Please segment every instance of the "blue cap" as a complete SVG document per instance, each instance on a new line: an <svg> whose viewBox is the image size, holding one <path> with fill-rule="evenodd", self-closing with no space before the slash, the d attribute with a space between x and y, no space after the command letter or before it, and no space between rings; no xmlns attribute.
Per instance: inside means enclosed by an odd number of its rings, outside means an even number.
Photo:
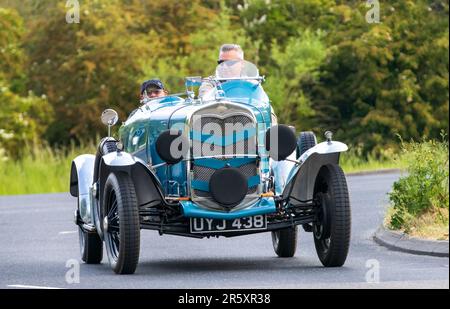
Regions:
<svg viewBox="0 0 450 309"><path fill-rule="evenodd" d="M163 83L158 79L154 79L146 81L141 85L141 94L143 94L146 89L150 86L153 86L160 89L165 89Z"/></svg>

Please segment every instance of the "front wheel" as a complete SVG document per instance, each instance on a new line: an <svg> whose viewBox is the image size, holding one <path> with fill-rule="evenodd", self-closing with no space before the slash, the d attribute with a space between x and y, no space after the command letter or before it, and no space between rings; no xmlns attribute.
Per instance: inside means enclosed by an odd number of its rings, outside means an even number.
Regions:
<svg viewBox="0 0 450 309"><path fill-rule="evenodd" d="M316 179L314 197L320 206L317 220L313 226L314 241L318 256L322 264L327 267L339 267L344 264L348 254L351 230L351 216L349 196L345 175L340 167L334 164L329 164L322 167Z"/></svg>
<svg viewBox="0 0 450 309"><path fill-rule="evenodd" d="M104 240L106 246L106 250L110 264L115 273L120 274L134 274L139 260L140 242L140 225L136 194L134 185L129 175L122 173L111 173L108 178L105 184L102 207Z"/></svg>
<svg viewBox="0 0 450 309"><path fill-rule="evenodd" d="M295 254L297 246L298 231L297 226L285 229L272 232L272 241L274 250L276 254L280 257L293 257Z"/></svg>

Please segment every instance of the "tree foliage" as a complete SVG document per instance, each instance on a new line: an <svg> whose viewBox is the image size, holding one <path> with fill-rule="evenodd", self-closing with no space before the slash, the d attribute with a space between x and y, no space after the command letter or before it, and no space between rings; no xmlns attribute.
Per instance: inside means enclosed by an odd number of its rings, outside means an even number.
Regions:
<svg viewBox="0 0 450 309"><path fill-rule="evenodd" d="M6 9L0 7L0 119L0 160L5 156L19 157L23 152L26 144L37 140L45 130L47 124L51 119L51 111L45 99L36 97L33 93L26 93L24 83L25 83L24 66L24 52L21 46L21 41L24 30L22 20L15 10Z"/></svg>
<svg viewBox="0 0 450 309"><path fill-rule="evenodd" d="M118 110L122 118L136 107L140 82L149 78L161 78L173 93L183 89L182 77L199 75L208 76L214 71L218 48L223 43L236 42L243 46L248 60L256 63L267 78L265 87L271 98L280 121L294 125L300 130L314 130L318 133L331 129L340 140L356 146L366 154L387 156L385 149L398 147L397 133L405 139L438 138L442 130L448 131L449 94L448 89L448 40L449 30L448 1L432 0L381 2L380 23L368 23L365 17L369 8L364 1L318 0L189 0L167 1L117 0L81 0L80 24L68 24L65 19L67 9L64 1L43 0L39 1L25 0L23 6L14 1L0 0L0 7L14 7L18 11L2 9L0 24L0 78L5 99L0 104L1 117L25 101L24 106L45 106L41 99L28 94L29 89L38 96L45 95L55 116L42 118L42 112L29 117L37 123L33 137L43 136L53 144L65 144L73 140L82 141L104 131L98 119L103 108L112 107Z"/></svg>
<svg viewBox="0 0 450 309"><path fill-rule="evenodd" d="M322 58L316 57L315 65L308 70L318 72L319 79L306 79L296 72L295 77L301 79L292 95L282 95L275 104L282 121L290 122L294 120L298 128L306 129L304 123L318 131L329 129L336 131L340 139L363 148L365 154L372 152L377 155L383 155L385 148L398 147L397 133L406 139L437 138L442 130L448 131L448 108L449 104L448 81L448 1L397 1L393 3L381 3L381 23L368 24L365 17L369 7L364 2L319 0L293 1L271 1L247 0L235 10L242 12L243 19L242 23L251 39L266 41L264 55L259 55L270 76L285 76L278 63L286 61L288 68L295 67L298 58L291 54L293 39L302 44L301 34L319 30L322 34L327 56ZM292 98L296 105L302 106L301 102L308 102L313 111L305 114L288 103ZM281 83L286 94L289 87Z"/></svg>

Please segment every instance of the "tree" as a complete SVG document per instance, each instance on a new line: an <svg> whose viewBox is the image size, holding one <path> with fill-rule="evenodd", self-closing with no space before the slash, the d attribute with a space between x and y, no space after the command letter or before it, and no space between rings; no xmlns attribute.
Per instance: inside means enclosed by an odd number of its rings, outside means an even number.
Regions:
<svg viewBox="0 0 450 309"><path fill-rule="evenodd" d="M442 130L448 131L448 3L443 7L429 6L429 1L398 1L394 4L382 6L382 24L367 24L364 18L366 8L362 5L353 10L347 22L336 28L332 35L328 36L329 58L321 68L320 84L306 85L308 94L314 102L316 126L325 126L335 130L347 141L356 145L360 144L365 153L371 152L382 155L385 148L398 147L397 133L405 139L438 138Z"/></svg>
<svg viewBox="0 0 450 309"><path fill-rule="evenodd" d="M361 148L365 154L372 153L383 155L385 148L397 148L399 133L404 139L439 138L441 130L448 131L449 94L448 89L448 1L428 0L402 0L381 5L380 23L368 23L365 17L368 9L364 1L320 0L189 0L167 1L117 0L86 0L82 3L81 24L66 24L66 3L49 0L36 1L26 0L23 6L11 2L26 19L27 36L22 35L24 28L18 16L10 15L1 19L0 40L11 40L0 62L3 83L11 94L27 97L29 88L39 95L46 95L55 113L55 118L45 135L53 143L67 143L72 139L83 140L105 131L97 118L105 107L116 108L122 119L137 105L139 84L145 79L160 77L173 93L183 89L183 77L189 75L209 76L214 70L218 48L222 43L235 42L244 46L247 59L257 64L262 74L267 76L265 87L273 102L280 121L295 125L299 130L312 129L317 132L333 129L337 138Z"/></svg>
<svg viewBox="0 0 450 309"><path fill-rule="evenodd" d="M157 1L143 3L137 0L123 1L113 0L87 0L83 2L79 24L69 24L64 21L66 10L64 3L49 4L45 16L38 17L30 23L31 30L28 35L27 44L32 89L37 93L46 94L55 111L56 119L47 132L48 140L53 143L68 143L71 139L82 140L105 131L98 118L102 110L108 107L117 109L122 119L137 106L139 97L139 86L143 79L149 78L153 68L165 60L179 72L183 69L176 62L177 57L184 57L192 51L190 36L195 29L210 20L211 11L201 5L200 0L163 2Z"/></svg>
<svg viewBox="0 0 450 309"><path fill-rule="evenodd" d="M319 76L319 69L326 57L326 47L322 41L323 37L322 32L313 33L309 31L305 31L296 37L289 38L283 51L276 42L273 43L272 52L272 57L274 65L269 71L267 82L264 87L268 93L278 117L279 122L297 125L296 130L309 130L308 123L304 120L315 115L310 100L301 89L302 84L307 83L314 83Z"/></svg>
<svg viewBox="0 0 450 309"><path fill-rule="evenodd" d="M259 51L260 65L269 78L266 88L272 96L283 121L294 122L299 130L308 126L316 131L335 130L340 139L363 148L364 153L372 152L381 155L385 148L398 148L397 133L406 139L439 138L441 130L448 131L448 1L398 1L393 4L381 4L381 24L370 24L364 19L368 9L363 1L300 0L296 1L228 0L235 14L239 14L242 25L253 42L264 42ZM319 67L313 69L315 78L305 78L311 75L294 71L301 54L296 54L305 39L302 34L320 31L327 56L317 63ZM284 76L290 76L291 86L285 83ZM313 111L296 107L309 105Z"/></svg>
<svg viewBox="0 0 450 309"><path fill-rule="evenodd" d="M36 141L42 134L51 118L51 111L45 99L34 96L33 93L27 93L24 89L25 76L24 71L24 53L20 44L24 29L22 20L15 10L0 8L0 45L2 48L0 54L0 153L9 157L17 158L24 154L26 144L30 144Z"/></svg>

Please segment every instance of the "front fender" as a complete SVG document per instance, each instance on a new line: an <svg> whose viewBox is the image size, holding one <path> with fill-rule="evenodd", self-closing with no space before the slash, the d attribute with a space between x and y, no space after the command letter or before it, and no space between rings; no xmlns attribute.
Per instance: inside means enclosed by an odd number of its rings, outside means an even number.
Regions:
<svg viewBox="0 0 450 309"><path fill-rule="evenodd" d="M131 178L133 182L139 207L147 206L149 207L159 205L164 201L162 187L158 179L155 175L153 171L149 169L144 161L126 152L112 152L103 156L100 163L99 182L99 200L102 201L103 197L104 185L109 174L113 172L122 172L128 174Z"/></svg>
<svg viewBox="0 0 450 309"><path fill-rule="evenodd" d="M291 171L285 188L282 194L283 199L288 199L292 197L298 200L305 201L309 200L313 198L315 181L318 173L322 166L329 164L338 164L339 162L340 153L344 152L348 150L348 146L343 143L335 141L328 142L324 142L319 144L305 152L299 159L299 164Z"/></svg>
<svg viewBox="0 0 450 309"><path fill-rule="evenodd" d="M95 157L94 155L86 154L77 157L72 161L70 179L70 194L73 196L78 198L78 204L79 212L80 216L85 223L91 223L91 199L90 188L93 182L93 177Z"/></svg>

